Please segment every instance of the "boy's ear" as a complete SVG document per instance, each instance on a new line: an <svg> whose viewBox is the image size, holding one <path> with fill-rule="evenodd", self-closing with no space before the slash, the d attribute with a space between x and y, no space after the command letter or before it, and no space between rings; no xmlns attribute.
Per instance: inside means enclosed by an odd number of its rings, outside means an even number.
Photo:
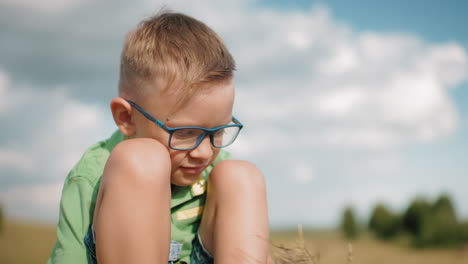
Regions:
<svg viewBox="0 0 468 264"><path fill-rule="evenodd" d="M133 108L129 103L122 98L118 97L112 99L110 105L114 121L120 130L123 134L129 137L134 135L136 131L135 123L133 122L132 115Z"/></svg>

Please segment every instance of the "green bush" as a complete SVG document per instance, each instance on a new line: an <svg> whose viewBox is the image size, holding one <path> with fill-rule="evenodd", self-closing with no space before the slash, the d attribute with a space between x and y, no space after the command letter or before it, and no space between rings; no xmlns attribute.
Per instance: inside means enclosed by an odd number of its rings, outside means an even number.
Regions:
<svg viewBox="0 0 468 264"><path fill-rule="evenodd" d="M358 225L355 218L353 210L351 207L346 207L343 213L341 225L341 229L344 235L347 239L356 239L358 235L359 231L358 229Z"/></svg>
<svg viewBox="0 0 468 264"><path fill-rule="evenodd" d="M382 204L378 204L373 209L369 223L369 229L375 234L378 239L388 240L394 238L398 234L400 230L400 221L401 223L400 217L389 210L386 206Z"/></svg>
<svg viewBox="0 0 468 264"><path fill-rule="evenodd" d="M458 225L457 221L451 200L447 195L442 194L433 205L431 209L431 216L425 218L425 225L423 226L422 241L424 246L451 246L455 245L458 241Z"/></svg>
<svg viewBox="0 0 468 264"><path fill-rule="evenodd" d="M441 247L454 246L460 242L460 236L459 232L460 226L457 221L456 214L449 196L442 194L439 197L431 207L429 211L423 215L421 224L420 222L419 232L415 234L414 242L417 247Z"/></svg>
<svg viewBox="0 0 468 264"><path fill-rule="evenodd" d="M3 207L0 203L0 234L3 230L4 220Z"/></svg>
<svg viewBox="0 0 468 264"><path fill-rule="evenodd" d="M430 213L431 207L430 203L425 200L426 199L421 198L417 198L412 201L408 208L404 211L402 218L402 228L408 232L412 235L416 237L420 236L424 220L427 218Z"/></svg>
<svg viewBox="0 0 468 264"><path fill-rule="evenodd" d="M450 247L457 246L464 243L468 243L468 221L463 223L458 222L454 207L450 198L447 194L441 194L433 204L422 198L418 198L414 199L400 217L389 210L382 204L376 205L373 210L369 223L369 228L378 238L386 240L393 238L402 231L407 232L411 237L414 246L419 247Z"/></svg>
<svg viewBox="0 0 468 264"><path fill-rule="evenodd" d="M466 222L459 223L458 227L459 241L460 243L464 244L468 243L468 221L464 221Z"/></svg>
<svg viewBox="0 0 468 264"><path fill-rule="evenodd" d="M445 194L441 194L432 207L433 212L442 212L447 218L452 220L452 219L456 221L456 216L455 211L453 205L449 196Z"/></svg>

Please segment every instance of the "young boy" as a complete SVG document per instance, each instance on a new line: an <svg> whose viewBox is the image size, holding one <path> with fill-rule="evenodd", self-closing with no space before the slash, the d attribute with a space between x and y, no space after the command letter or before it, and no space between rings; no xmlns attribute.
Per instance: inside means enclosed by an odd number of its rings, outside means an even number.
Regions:
<svg viewBox="0 0 468 264"><path fill-rule="evenodd" d="M183 14L164 12L141 22L127 37L121 56L119 90L119 96L111 101L111 111L119 130L109 139L89 148L67 177L63 188L57 234L58 239L48 263L140 263L213 263L213 259L218 263L265 263L271 261L268 255L269 233L265 185L262 173L248 161L229 160L230 155L220 149L234 142L243 125L232 115L234 96L233 72L236 64L219 36L203 23Z"/></svg>

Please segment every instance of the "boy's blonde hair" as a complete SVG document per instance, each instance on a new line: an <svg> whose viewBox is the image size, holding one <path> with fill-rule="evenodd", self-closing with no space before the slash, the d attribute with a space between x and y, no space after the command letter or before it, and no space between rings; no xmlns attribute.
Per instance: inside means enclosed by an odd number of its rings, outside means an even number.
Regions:
<svg viewBox="0 0 468 264"><path fill-rule="evenodd" d="M183 14L164 11L141 22L136 28L127 35L124 47L121 56L120 68L119 91L120 96L133 98L147 95L148 89L160 89L165 93L169 92L173 95L179 96L181 105L194 94L208 86L204 84L228 80L232 78L235 67L235 61L219 36L205 24L193 18ZM164 80L165 87L146 87L155 84L156 77Z"/></svg>

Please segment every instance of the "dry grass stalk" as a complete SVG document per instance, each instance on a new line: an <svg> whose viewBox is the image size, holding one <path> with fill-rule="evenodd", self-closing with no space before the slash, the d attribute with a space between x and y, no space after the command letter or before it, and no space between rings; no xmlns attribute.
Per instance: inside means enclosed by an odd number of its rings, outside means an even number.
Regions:
<svg viewBox="0 0 468 264"><path fill-rule="evenodd" d="M302 225L298 225L298 239L295 244L291 246L275 245L274 246L273 256L275 264L289 264L293 263L304 264L319 264L320 260L320 254L317 252L313 253L306 247L302 227ZM346 263L349 264L353 263L354 259L353 251L353 247L351 243L347 243L348 248L347 253Z"/></svg>
<svg viewBox="0 0 468 264"><path fill-rule="evenodd" d="M304 238L303 234L302 225L298 225L298 239L295 244L291 247L287 247L282 245L274 245L275 249L273 253L274 263L277 264L288 264L292 263L305 264L318 264L320 259L320 255L311 253L306 247Z"/></svg>
<svg viewBox="0 0 468 264"><path fill-rule="evenodd" d="M353 247L351 243L348 243L348 251L347 260L347 264L351 264L353 261Z"/></svg>

